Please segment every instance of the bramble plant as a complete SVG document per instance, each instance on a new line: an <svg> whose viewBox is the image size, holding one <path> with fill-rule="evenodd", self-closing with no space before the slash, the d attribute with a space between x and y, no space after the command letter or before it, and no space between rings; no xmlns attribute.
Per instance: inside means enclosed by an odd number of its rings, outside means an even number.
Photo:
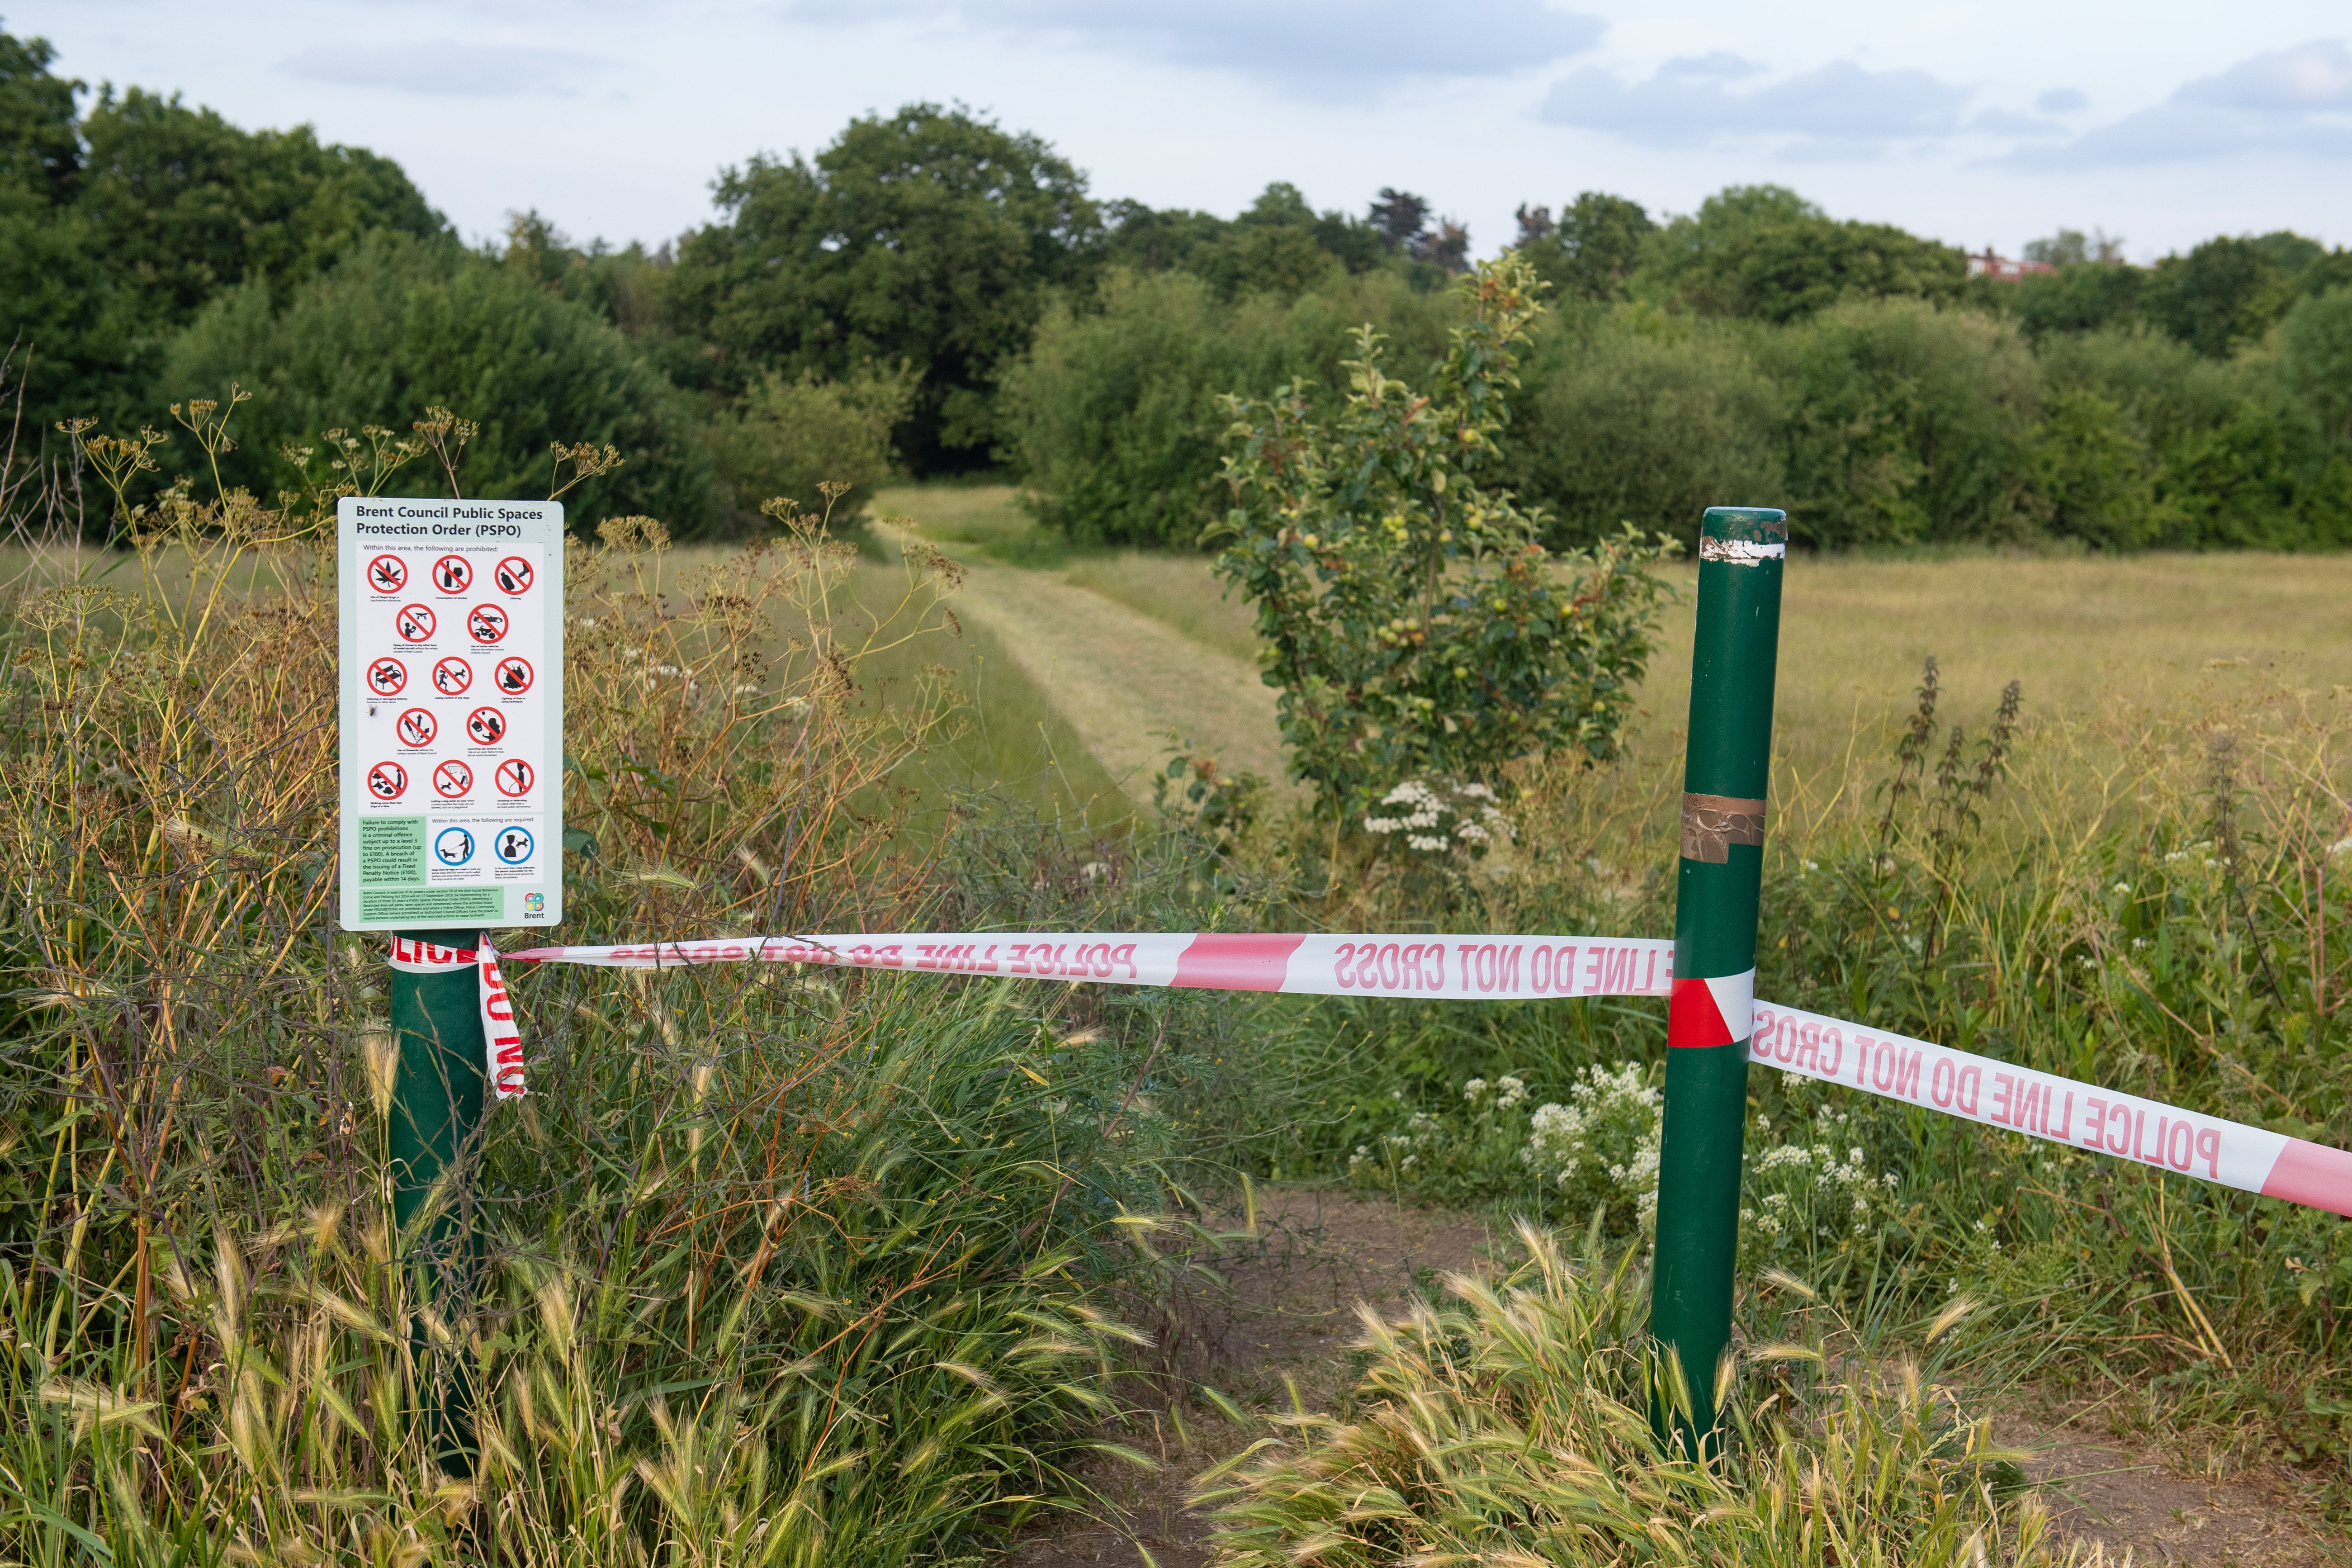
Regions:
<svg viewBox="0 0 2352 1568"><path fill-rule="evenodd" d="M1479 267L1457 285L1465 315L1426 394L1385 373L1381 333L1359 328L1347 402L1328 425L1315 422L1306 382L1291 382L1266 399L1223 398L1240 449L1223 467L1234 503L1208 536L1231 538L1215 568L1255 603L1293 776L1316 786L1327 809L1347 816L1400 780L1433 775L1502 783L1507 763L1535 753L1580 752L1596 762L1612 757L1647 658L1664 583L1649 570L1674 546L1627 531L1589 552L1552 553L1540 543L1545 516L1480 479L1496 465L1517 364L1544 287L1523 262L1509 257Z"/></svg>

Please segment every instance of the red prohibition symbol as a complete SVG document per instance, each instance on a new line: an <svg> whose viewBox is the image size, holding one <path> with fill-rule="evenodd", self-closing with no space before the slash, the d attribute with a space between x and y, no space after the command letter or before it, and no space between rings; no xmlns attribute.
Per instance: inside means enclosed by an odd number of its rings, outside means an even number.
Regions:
<svg viewBox="0 0 2352 1568"><path fill-rule="evenodd" d="M534 672L528 660L519 656L509 656L499 660L494 668L493 682L502 694L513 696L527 693L534 681Z"/></svg>
<svg viewBox="0 0 2352 1568"><path fill-rule="evenodd" d="M470 792L474 781L469 765L460 760L451 759L437 763L433 774L433 784L437 794L446 799L459 798Z"/></svg>
<svg viewBox="0 0 2352 1568"><path fill-rule="evenodd" d="M533 780L533 771L528 763L520 759L509 759L499 763L494 773L494 781L500 794L510 798L519 797L530 792Z"/></svg>
<svg viewBox="0 0 2352 1568"><path fill-rule="evenodd" d="M367 570L368 584L373 592L384 595L396 594L406 584L408 574L407 563L402 558L391 555L379 555L372 560Z"/></svg>
<svg viewBox="0 0 2352 1568"><path fill-rule="evenodd" d="M433 713L422 708L413 708L403 712L396 722L396 730L402 745L413 748L429 747L437 733L437 721Z"/></svg>
<svg viewBox="0 0 2352 1568"><path fill-rule="evenodd" d="M486 604L474 606L468 616L468 629L473 641L478 645L495 644L504 637L509 626L508 613L499 606Z"/></svg>
<svg viewBox="0 0 2352 1568"><path fill-rule="evenodd" d="M463 594L471 586L474 567L464 556L446 555L437 560L432 571L433 584L438 592L446 595Z"/></svg>
<svg viewBox="0 0 2352 1568"><path fill-rule="evenodd" d="M462 658L447 657L437 661L433 668L432 679L436 689L443 696L461 696L469 689L472 677L470 665Z"/></svg>
<svg viewBox="0 0 2352 1568"><path fill-rule="evenodd" d="M534 575L534 567L521 557L509 556L499 560L494 571L494 579L499 589L510 596L519 596L530 587Z"/></svg>
<svg viewBox="0 0 2352 1568"><path fill-rule="evenodd" d="M379 697L394 697L404 689L407 677L404 666L399 659L386 657L371 661L365 673L365 681L371 692Z"/></svg>
<svg viewBox="0 0 2352 1568"><path fill-rule="evenodd" d="M480 707L472 711L467 721L467 733L477 745L494 746L503 740L509 723L501 710L490 707Z"/></svg>
<svg viewBox="0 0 2352 1568"><path fill-rule="evenodd" d="M396 635L403 642L420 643L429 641L434 636L437 624L437 618L434 611L423 605L409 605L403 607L395 614L394 627Z"/></svg>
<svg viewBox="0 0 2352 1568"><path fill-rule="evenodd" d="M384 761L375 764L369 770L366 782L371 797L382 801L396 801L404 795L408 784L408 777L404 767L395 762Z"/></svg>

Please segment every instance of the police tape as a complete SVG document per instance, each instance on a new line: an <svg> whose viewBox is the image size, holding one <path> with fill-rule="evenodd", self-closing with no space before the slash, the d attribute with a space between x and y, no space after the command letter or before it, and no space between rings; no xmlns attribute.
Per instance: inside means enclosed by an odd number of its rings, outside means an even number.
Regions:
<svg viewBox="0 0 2352 1568"><path fill-rule="evenodd" d="M425 974L477 966L489 1081L502 1100L525 1092L522 1047L499 963L551 963L677 969L733 963L812 963L870 970L1292 994L1479 1001L1603 996L1670 996L1669 1046L1714 1046L1747 1038L1748 1060L1977 1122L2352 1217L2352 1152L1836 1018L1752 999L1753 973L1674 983L1671 940L1568 936L1214 933L927 932L736 939L598 946L543 946L500 956L484 933L471 951L393 938L392 966Z"/></svg>
<svg viewBox="0 0 2352 1568"><path fill-rule="evenodd" d="M1617 995L1664 996L1670 993L1674 944L1672 940L1549 936L1242 933L929 932L744 939L631 945L539 947L506 955L511 963L561 963L624 967L676 967L737 962L816 963L866 969L1309 994L1378 994L1464 1000Z"/></svg>
<svg viewBox="0 0 2352 1568"><path fill-rule="evenodd" d="M390 963L408 973L438 973L477 964L491 1084L501 1100L525 1092L520 1044L499 965L544 963L634 968L680 968L743 962L821 964L868 970L1042 978L1063 981L1311 994L1403 996L1458 1000L1669 995L1674 944L1671 940L1581 937L1262 933L918 932L743 938L635 944L546 946L499 955L483 932L474 950L446 948L394 935Z"/></svg>
<svg viewBox="0 0 2352 1568"><path fill-rule="evenodd" d="M486 1079L499 1100L521 1097L526 1091L523 1047L496 951L484 932L474 950L452 949L394 935L389 960L393 969L413 973L441 974L469 967L477 971L477 993L486 1052Z"/></svg>
<svg viewBox="0 0 2352 1568"><path fill-rule="evenodd" d="M1825 1016L1756 1002L1748 1060L2007 1131L2352 1217L2352 1152Z"/></svg>

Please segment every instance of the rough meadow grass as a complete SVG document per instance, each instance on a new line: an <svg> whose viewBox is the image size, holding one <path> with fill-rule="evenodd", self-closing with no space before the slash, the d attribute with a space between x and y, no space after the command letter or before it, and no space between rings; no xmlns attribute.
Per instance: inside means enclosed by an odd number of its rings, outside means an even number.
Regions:
<svg viewBox="0 0 2352 1568"><path fill-rule="evenodd" d="M1016 986L931 986L822 973L517 974L533 1091L493 1113L433 1207L457 1205L483 1246L454 1298L419 1292L430 1212L404 1235L391 1228L383 1137L397 1099L377 952L332 928L334 611L323 518L226 498L142 513L109 580L16 584L5 608L6 737L0 763L6 1012L0 1014L0 1395L9 1403L0 1541L15 1561L907 1563L956 1556L1079 1496L1069 1458L1092 1449L1124 1330L1110 1307L1154 1298L1158 1252L1136 1238L1183 1181L1188 1155L1171 1100L1139 1105L1204 1035L1169 1005ZM811 524L742 551L676 563L647 520L622 520L570 560L567 822L589 835L568 866L580 932L698 935L981 920L1001 888L1025 900L1088 886L1050 825L1017 856L950 871L940 835L914 836L907 766L954 734L961 700L942 670L879 681L861 663L948 638L944 563L918 554L884 580ZM415 1414L429 1384L472 1388L472 1460L460 1463Z"/></svg>
<svg viewBox="0 0 2352 1568"><path fill-rule="evenodd" d="M2330 1508L2352 1499L2352 1243L2336 1219L1756 1072L1732 1443L1703 1474L1644 1447L1640 1095L1619 1093L1615 1176L1556 1179L1576 1124L1548 1122L1551 1165L1523 1159L1540 1111L1595 1080L1649 1082L1663 1018L1650 1004L1408 1006L782 972L629 975L555 968L515 975L533 1092L494 1114L449 1192L485 1239L468 1295L430 1303L384 1197L385 980L373 946L331 931L332 607L317 518L224 500L148 513L131 550L12 559L5 574L0 1143L0 1542L12 1560L556 1563L933 1562L987 1553L1044 1511L1086 1505L1085 1463L1129 1463L1118 1411L1139 1395L1216 1405L1181 1316L1244 1177L1360 1184L1534 1223L1517 1276L1449 1284L1407 1323L1368 1324L1348 1392L1328 1411L1230 1412L1257 1446L1207 1482L1237 1563L1298 1553L1385 1564L1435 1550L1672 1561L2062 1561L2066 1550L1982 1425L2004 1403L2108 1424L2221 1474L2265 1462ZM1965 559L1792 564L1760 994L2339 1142L2352 1089L2341 1039L2352 969L2352 717L2328 558ZM573 547L567 819L594 838L568 867L578 940L928 923L1115 929L1670 930L1680 699L1673 619L1626 756L1603 770L1528 763L1511 779L1517 843L1481 861L1413 856L1367 836L1103 816L1047 703L951 626L953 561L846 545L805 524L740 550L680 549L629 519ZM1199 560L1071 554L1050 569L1206 629L1216 588ZM456 1468L413 1414L428 1382L475 1389L475 1461ZM974 545L1008 516L1002 494L925 490ZM1988 757L2000 681L2016 676L2025 705ZM1918 654L1947 655L1923 712Z"/></svg>

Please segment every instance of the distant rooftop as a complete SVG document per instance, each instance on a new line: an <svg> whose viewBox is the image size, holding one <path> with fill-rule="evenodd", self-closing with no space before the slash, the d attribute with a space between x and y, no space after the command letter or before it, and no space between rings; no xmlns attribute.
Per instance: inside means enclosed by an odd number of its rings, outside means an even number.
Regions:
<svg viewBox="0 0 2352 1568"><path fill-rule="evenodd" d="M2037 260L2020 260L2000 256L1989 246L1983 253L1970 253L1968 258L1968 273L1970 278L1984 277L2001 281L2016 281L2030 274L2053 272L2054 268L2050 263Z"/></svg>

